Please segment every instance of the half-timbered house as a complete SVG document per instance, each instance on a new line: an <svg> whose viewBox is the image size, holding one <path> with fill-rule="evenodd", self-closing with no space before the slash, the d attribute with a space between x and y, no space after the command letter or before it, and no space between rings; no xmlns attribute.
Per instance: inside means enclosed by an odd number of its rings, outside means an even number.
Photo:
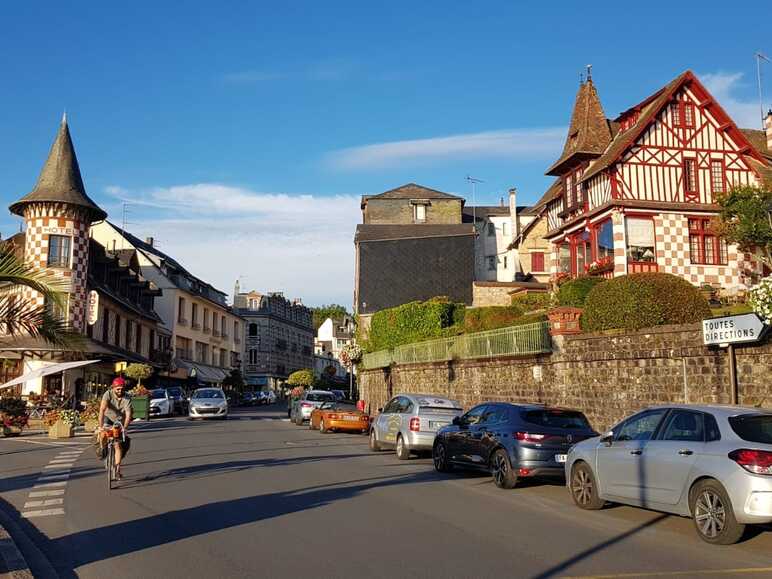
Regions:
<svg viewBox="0 0 772 579"><path fill-rule="evenodd" d="M731 291L748 286L760 271L756 261L716 235L710 222L717 214L716 195L738 185L758 185L772 175L772 160L763 131L741 130L691 71L686 71L661 89L612 120L607 119L591 77L581 84L576 98L566 142L560 157L546 172L558 179L547 200L548 231L545 238L552 243L550 270L552 276L581 275L589 271L610 277L639 272L665 272L678 275L695 284L708 283Z"/></svg>

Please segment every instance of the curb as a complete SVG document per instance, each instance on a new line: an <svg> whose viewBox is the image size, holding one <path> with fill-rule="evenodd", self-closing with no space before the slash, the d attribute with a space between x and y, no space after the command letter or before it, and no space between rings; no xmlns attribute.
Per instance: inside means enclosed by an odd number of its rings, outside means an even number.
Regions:
<svg viewBox="0 0 772 579"><path fill-rule="evenodd" d="M0 524L0 578L27 579L32 579L33 577L25 558L19 550L10 534Z"/></svg>
<svg viewBox="0 0 772 579"><path fill-rule="evenodd" d="M58 579L58 574L47 558L17 524L9 517L4 508L0 508L0 579L32 579L37 578ZM22 552L27 553L27 558Z"/></svg>

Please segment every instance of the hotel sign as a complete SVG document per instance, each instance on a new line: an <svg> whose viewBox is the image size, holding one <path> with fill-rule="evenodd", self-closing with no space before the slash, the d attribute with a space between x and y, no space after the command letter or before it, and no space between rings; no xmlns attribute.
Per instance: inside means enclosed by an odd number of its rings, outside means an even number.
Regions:
<svg viewBox="0 0 772 579"><path fill-rule="evenodd" d="M97 322L98 318L99 310L99 295L96 290L91 290L88 295L87 306L87 321L88 325L93 325Z"/></svg>
<svg viewBox="0 0 772 579"><path fill-rule="evenodd" d="M724 345L755 342L761 338L765 326L755 313L746 314L702 320L703 340L704 345Z"/></svg>

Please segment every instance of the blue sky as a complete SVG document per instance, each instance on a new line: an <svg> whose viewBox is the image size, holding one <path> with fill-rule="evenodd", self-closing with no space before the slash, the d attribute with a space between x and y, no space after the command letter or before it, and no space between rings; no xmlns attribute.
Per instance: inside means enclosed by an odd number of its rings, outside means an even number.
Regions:
<svg viewBox="0 0 772 579"><path fill-rule="evenodd" d="M728 10L724 2L608 3L443 2L146 2L89 4L87 8L64 2L3 3L0 36L3 87L0 114L0 193L6 205L31 190L63 112L66 108L87 190L120 223L123 202L128 202L128 228L141 236L151 235L195 273L228 292L238 276L243 286L263 290L283 290L312 304L334 301L350 305L353 289L353 232L359 219L358 198L412 181L468 196L467 173L484 180L478 191L478 203L495 203L510 186L518 187L521 203L535 202L550 181L542 173L560 151L580 73L589 62L607 115L615 116L689 67L696 72L740 125L759 128L753 52L772 53L768 31L772 10L753 18L748 10ZM5 236L18 230L18 219L4 213L0 228ZM767 67L765 85L767 105L772 101L772 67Z"/></svg>

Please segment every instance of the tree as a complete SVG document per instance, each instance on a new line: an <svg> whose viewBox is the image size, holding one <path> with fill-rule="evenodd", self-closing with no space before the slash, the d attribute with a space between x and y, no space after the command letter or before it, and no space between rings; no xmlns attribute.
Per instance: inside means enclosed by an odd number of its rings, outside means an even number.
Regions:
<svg viewBox="0 0 772 579"><path fill-rule="evenodd" d="M727 242L737 244L741 251L755 254L767 267L772 267L772 205L772 187L739 186L717 196L717 202L721 208L719 220L716 226L716 233L725 238Z"/></svg>
<svg viewBox="0 0 772 579"><path fill-rule="evenodd" d="M313 371L310 369L301 369L290 374L287 380L287 384L291 386L298 386L303 388L307 388L313 385L315 381Z"/></svg>
<svg viewBox="0 0 772 579"><path fill-rule="evenodd" d="M241 371L237 368L230 370L229 375L224 378L222 382L223 386L224 386L240 391L244 389L245 383Z"/></svg>
<svg viewBox="0 0 772 579"><path fill-rule="evenodd" d="M150 378L153 373L153 368L149 365L138 363L132 363L127 366L124 372L125 376L133 380L137 380L137 387L141 389L141 381Z"/></svg>
<svg viewBox="0 0 772 579"><path fill-rule="evenodd" d="M65 281L55 277L48 271L33 268L23 262L13 252L11 247L0 248L0 286L5 290L0 299L0 332L13 339L25 335L42 339L56 346L73 346L83 338L71 329L67 321L54 313L57 309L61 311L65 302L66 290ZM20 294L21 288L28 288L42 294L46 306L37 306L24 299Z"/></svg>
<svg viewBox="0 0 772 579"><path fill-rule="evenodd" d="M329 317L340 318L346 315L350 315L344 306L337 304L330 304L312 308L314 331L318 330L319 326Z"/></svg>

